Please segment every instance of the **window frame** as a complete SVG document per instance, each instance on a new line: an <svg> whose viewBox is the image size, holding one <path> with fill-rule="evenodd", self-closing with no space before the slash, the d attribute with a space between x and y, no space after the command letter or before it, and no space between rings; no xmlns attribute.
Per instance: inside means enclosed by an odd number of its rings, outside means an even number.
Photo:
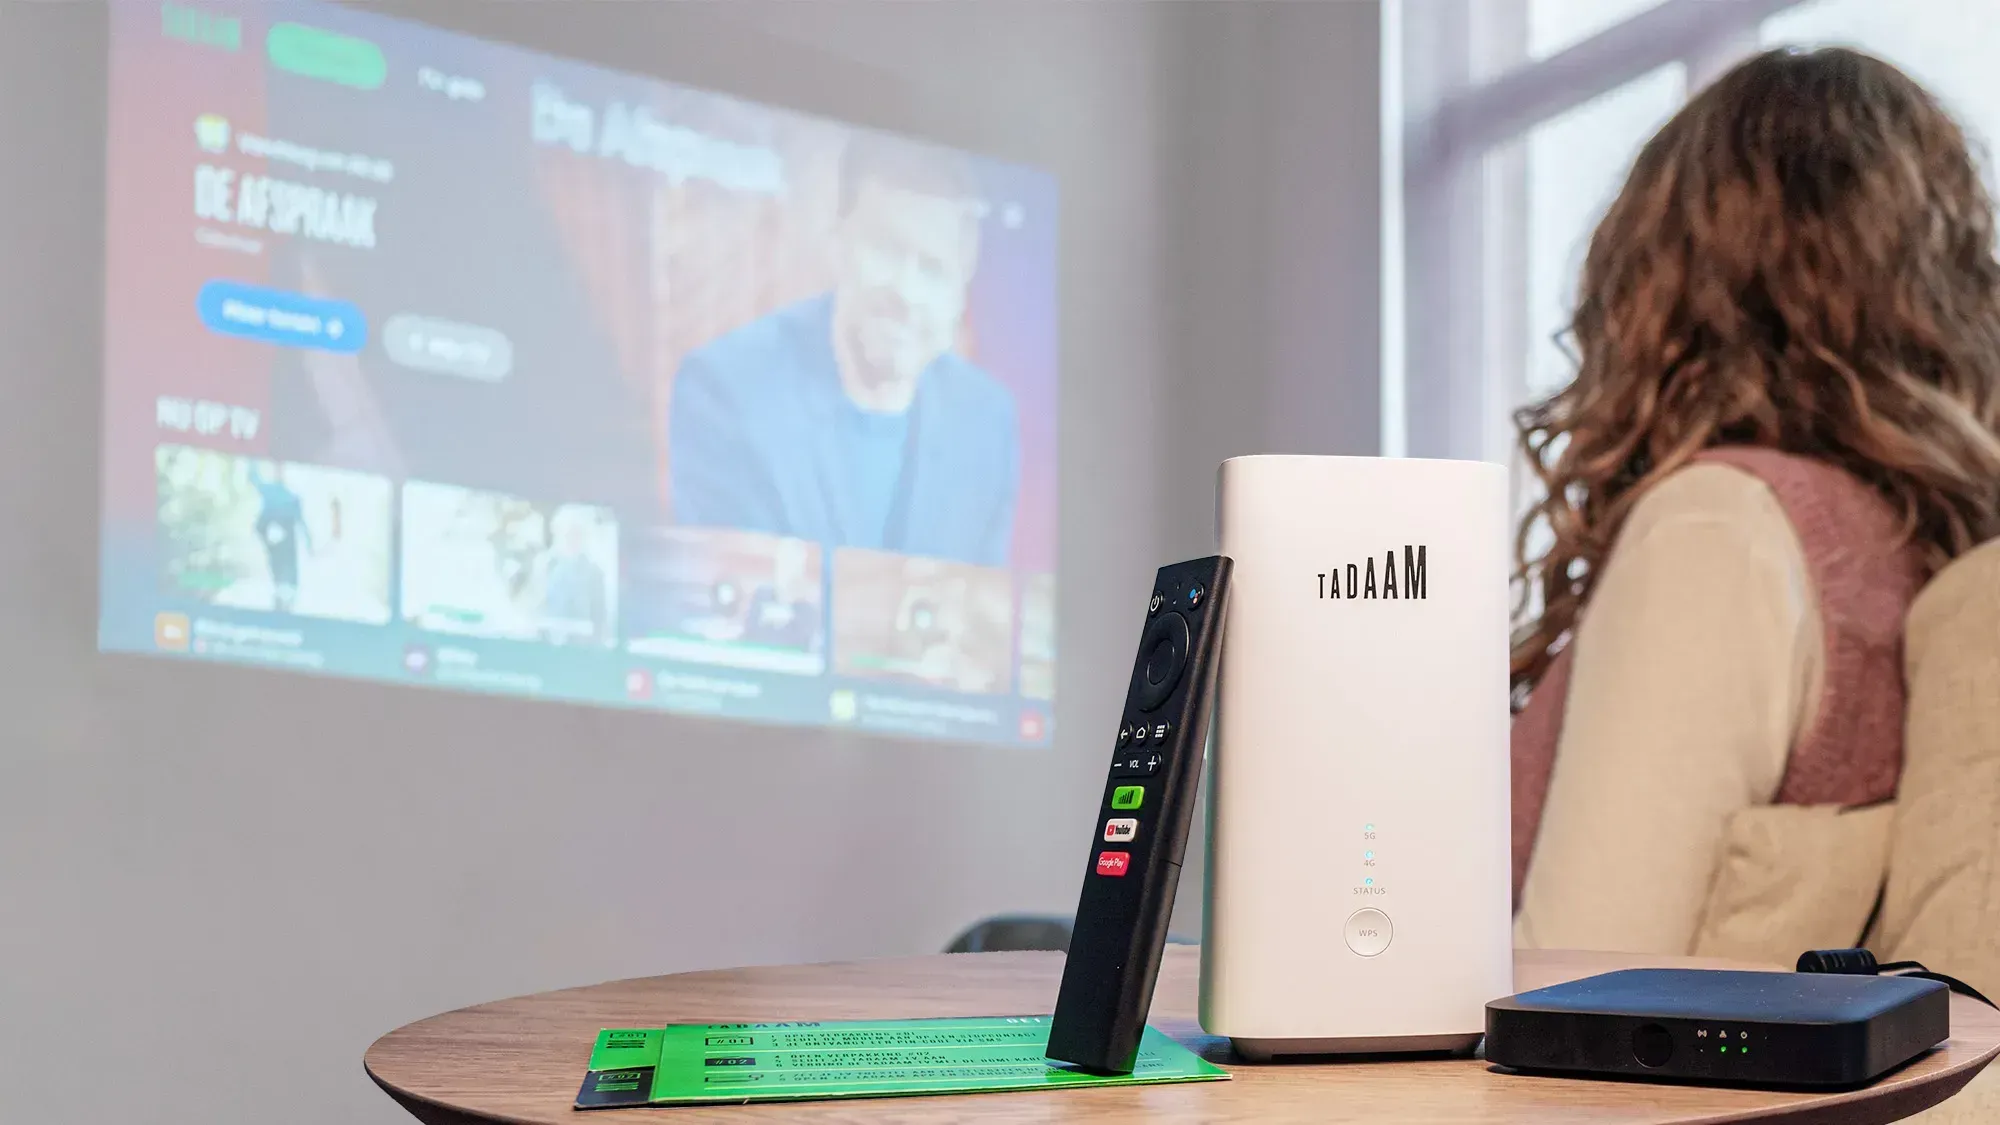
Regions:
<svg viewBox="0 0 2000 1125"><path fill-rule="evenodd" d="M1401 345L1385 351L1395 369L1384 368L1384 399L1401 402L1400 418L1385 414L1383 449L1410 455L1494 461L1516 466L1511 416L1528 394L1526 178L1525 146L1513 144L1541 123L1673 62L1685 67L1686 89L1693 92L1757 49L1763 20L1804 0L1666 0L1542 59L1527 59L1527 0L1383 0L1397 6L1395 54L1384 74L1399 86L1401 191L1399 292L1391 295L1389 332Z"/></svg>

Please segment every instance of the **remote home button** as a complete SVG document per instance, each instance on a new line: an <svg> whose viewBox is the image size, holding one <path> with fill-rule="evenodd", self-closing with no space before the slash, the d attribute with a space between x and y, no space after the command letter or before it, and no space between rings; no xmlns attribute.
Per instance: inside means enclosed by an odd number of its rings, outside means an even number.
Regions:
<svg viewBox="0 0 2000 1125"><path fill-rule="evenodd" d="M1190 637L1186 619L1177 612L1167 612L1154 619L1145 634L1140 647L1141 665L1133 687L1134 701L1140 711L1152 711L1164 704L1173 694L1185 669L1189 653Z"/></svg>
<svg viewBox="0 0 2000 1125"><path fill-rule="evenodd" d="M1387 915L1376 908L1364 908L1353 913L1346 922L1344 929L1345 940L1350 950L1361 956L1370 957L1378 955L1388 948L1392 937L1392 926Z"/></svg>

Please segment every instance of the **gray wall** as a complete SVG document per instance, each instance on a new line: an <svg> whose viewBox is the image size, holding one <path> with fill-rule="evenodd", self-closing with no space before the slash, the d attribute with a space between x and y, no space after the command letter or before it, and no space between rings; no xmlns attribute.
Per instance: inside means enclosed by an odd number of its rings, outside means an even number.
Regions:
<svg viewBox="0 0 2000 1125"><path fill-rule="evenodd" d="M1215 550L1213 503L1216 466L1227 457L1255 453L1371 454L1379 451L1381 346L1380 127L1380 8L1375 3L1224 3L1175 5L1169 49L1182 80L1170 91L1172 128L1161 174L1168 191L1163 241L1171 267L1161 284L1172 356L1163 387L1174 445L1161 467L1162 557L1183 558ZM1175 929L1198 935L1204 855L1190 847L1177 902ZM1205 826L1205 801L1194 829L1197 839Z"/></svg>
<svg viewBox="0 0 2000 1125"><path fill-rule="evenodd" d="M939 139L1051 168L1064 186L1060 699L1054 752L1022 753L752 727L120 657L94 652L103 84L103 11L93 5L0 2L0 568L0 1046L0 1121L347 1122L400 1119L360 1073L359 1054L378 1033L439 1010L525 991L702 966L927 952L981 914L1071 908L1149 572L1162 561L1210 551L1213 466L1223 455L1267 449L1367 451L1377 418L1376 9L1372 3L1225 6L1096 4L399 5L392 10L482 34ZM122 1044L131 1054L111 1073L70 1069L82 1042ZM1179 923L1195 926L1198 883L1189 884Z"/></svg>
<svg viewBox="0 0 2000 1125"><path fill-rule="evenodd" d="M1176 5L1173 38L1181 80L1170 92L1174 122L1161 175L1167 186L1170 229L1164 232L1173 271L1160 280L1172 319L1171 418L1179 448L1167 464L1167 553L1185 556L1212 551L1214 477L1217 464L1226 457L1257 452L1369 454L1378 451L1381 362L1379 96L1379 7L1372 3L1229 3Z"/></svg>

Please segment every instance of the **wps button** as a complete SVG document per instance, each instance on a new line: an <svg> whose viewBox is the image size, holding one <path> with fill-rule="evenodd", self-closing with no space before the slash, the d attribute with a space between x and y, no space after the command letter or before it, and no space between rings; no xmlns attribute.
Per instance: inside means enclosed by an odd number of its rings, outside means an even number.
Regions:
<svg viewBox="0 0 2000 1125"><path fill-rule="evenodd" d="M1356 954L1366 957L1373 957L1383 952L1389 946L1392 935L1392 927L1389 917L1378 909L1364 908L1351 915L1345 924L1344 934L1347 945Z"/></svg>

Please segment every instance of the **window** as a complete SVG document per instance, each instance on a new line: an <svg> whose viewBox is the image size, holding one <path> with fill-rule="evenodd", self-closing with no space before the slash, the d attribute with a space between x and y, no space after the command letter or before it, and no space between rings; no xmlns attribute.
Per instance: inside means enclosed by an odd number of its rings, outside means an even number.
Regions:
<svg viewBox="0 0 2000 1125"><path fill-rule="evenodd" d="M1623 22L1642 11L1658 6L1663 0L1530 0L1526 8L1527 56L1532 59L1544 59Z"/></svg>
<svg viewBox="0 0 2000 1125"><path fill-rule="evenodd" d="M1500 460L1511 456L1511 412L1567 381L1574 365L1553 339L1567 321L1587 240L1640 145L1698 87L1753 51L1779 44L1857 46L1900 66L1939 96L1960 119L2000 189L2000 74L1993 67L2000 31L1989 0L1930 0L1919 6L1850 0L1387 0L1396 11L1395 61L1383 70L1397 86L1384 102L1401 108L1401 130L1390 147L1400 161L1399 258L1384 274L1398 282L1402 345L1385 380L1397 388L1403 444L1411 454Z"/></svg>
<svg viewBox="0 0 2000 1125"><path fill-rule="evenodd" d="M1411 454L1509 462L1521 511L1538 498L1538 485L1515 454L1511 417L1520 406L1561 386L1575 373L1567 342L1560 343L1590 234L1620 186L1638 149L1695 89L1775 36L1802 37L1786 20L1818 20L1811 37L1850 33L1854 20L1891 28L1898 19L1869 0L1733 0L1389 0L1398 4L1397 59L1383 70L1399 85L1384 100L1402 107L1402 128L1390 150L1401 154L1400 258L1385 275L1400 278L1401 366L1383 377L1400 390L1402 447ZM1971 27L1973 0L1947 0L1966 8L1956 23ZM1927 56L1931 48L1913 43L1908 51Z"/></svg>
<svg viewBox="0 0 2000 1125"><path fill-rule="evenodd" d="M1400 197L1388 209L1398 227L1384 242L1398 251L1384 275L1397 283L1398 348L1385 350L1385 402L1401 413L1383 426L1409 454L1505 461L1512 466L1520 511L1536 500L1539 487L1515 454L1511 418L1517 408L1561 386L1575 373L1567 342L1557 343L1571 311L1587 240L1644 141L1699 87L1748 54L1772 45L1852 45L1896 64L1939 96L1985 157L1989 183L2000 184L2000 72L1994 66L2000 35L1991 0L1928 0L1922 5L1850 0L1387 0L1397 27L1384 99L1400 116L1385 147L1400 169Z"/></svg>
<svg viewBox="0 0 2000 1125"><path fill-rule="evenodd" d="M1936 94L1965 127L1976 147L1988 149L1989 182L1992 177L1991 144L2000 134L2000 71L1995 70L1996 49L2000 49L2000 29L1991 0L1928 0L1920 6L1882 3L1877 0L1819 0L1784 10L1764 20L1759 35L1762 45L1853 46L1897 65Z"/></svg>
<svg viewBox="0 0 2000 1125"><path fill-rule="evenodd" d="M1525 359L1524 399L1539 397L1567 382L1573 373L1570 357L1556 344L1555 336L1567 326L1589 237L1621 187L1640 146L1676 111L1683 98L1684 68L1678 63L1663 67L1534 126L1520 141L1526 146L1525 296L1528 355Z"/></svg>

